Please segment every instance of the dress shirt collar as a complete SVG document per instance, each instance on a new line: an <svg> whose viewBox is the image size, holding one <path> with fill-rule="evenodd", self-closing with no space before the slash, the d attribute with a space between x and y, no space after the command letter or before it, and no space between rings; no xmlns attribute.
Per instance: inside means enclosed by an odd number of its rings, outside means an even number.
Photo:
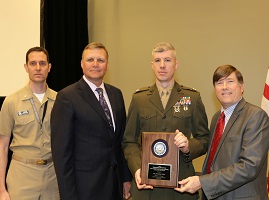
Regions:
<svg viewBox="0 0 269 200"><path fill-rule="evenodd" d="M161 94L163 90L163 89L167 89L168 93L169 91L169 96L170 94L172 89L175 83L175 80L172 85L167 87L168 88L163 88L160 84L156 82L156 84L158 91L161 97Z"/></svg>
<svg viewBox="0 0 269 200"><path fill-rule="evenodd" d="M84 74L83 77L83 78L85 81L89 86L92 90L93 92L98 94L96 91L97 86L88 80L85 76ZM100 86L97 88L102 88L104 92L105 93L106 93L105 86L104 88L104 83L102 82Z"/></svg>
<svg viewBox="0 0 269 200"><path fill-rule="evenodd" d="M235 108L242 98L238 101L238 102L229 107L225 109L223 107L221 108L221 112L224 111L225 117L225 127L228 122L231 116L234 111Z"/></svg>

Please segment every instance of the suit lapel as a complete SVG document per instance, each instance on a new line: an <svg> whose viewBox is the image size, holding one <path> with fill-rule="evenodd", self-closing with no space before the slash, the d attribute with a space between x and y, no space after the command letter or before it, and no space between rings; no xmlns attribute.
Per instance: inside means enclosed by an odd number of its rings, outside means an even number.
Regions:
<svg viewBox="0 0 269 200"><path fill-rule="evenodd" d="M96 111L107 123L109 126L109 123L101 106L98 100L93 92L86 82L85 82L82 77L78 82L78 86L79 92L80 94L91 107L96 110Z"/></svg>
<svg viewBox="0 0 269 200"><path fill-rule="evenodd" d="M244 99L243 97L235 108L228 122L225 127L224 131L221 138L213 160L213 164L214 162L214 161L225 139L229 133L230 130L234 124L236 120L239 116L241 111L246 103ZM214 135L212 133L212 137L210 138L211 142L210 146L209 147L209 151L210 151ZM211 122L214 123L216 129L216 125L218 118ZM204 163L207 163L209 154L207 154L206 158ZM206 168L205 167L206 165L203 166L203 172ZM220 116L220 112L219 110L219 115L217 116ZM215 133L215 128L214 131Z"/></svg>
<svg viewBox="0 0 269 200"><path fill-rule="evenodd" d="M243 108L246 103L244 99L242 98L238 104L235 108L227 124L226 125L226 126L223 133L222 138L221 137L219 148L228 134L230 130L234 124L237 118L239 117L240 113L240 112ZM219 149L218 147L217 152Z"/></svg>

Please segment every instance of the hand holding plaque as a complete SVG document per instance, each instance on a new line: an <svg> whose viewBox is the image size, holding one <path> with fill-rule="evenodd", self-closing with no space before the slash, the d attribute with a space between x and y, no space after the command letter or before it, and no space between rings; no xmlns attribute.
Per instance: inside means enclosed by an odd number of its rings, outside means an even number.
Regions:
<svg viewBox="0 0 269 200"><path fill-rule="evenodd" d="M142 132L142 157L141 178L143 184L151 185L155 187L161 187L176 188L178 185L178 149L174 142L174 138L177 133L157 132Z"/></svg>

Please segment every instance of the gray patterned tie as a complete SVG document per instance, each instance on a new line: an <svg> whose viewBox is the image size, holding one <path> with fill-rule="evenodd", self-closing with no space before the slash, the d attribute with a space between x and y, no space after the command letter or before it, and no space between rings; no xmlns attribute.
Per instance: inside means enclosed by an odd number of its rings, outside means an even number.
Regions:
<svg viewBox="0 0 269 200"><path fill-rule="evenodd" d="M113 124L111 114L106 101L105 100L105 99L103 95L103 89L101 88L96 88L97 93L98 91L99 97L99 101L101 105L101 107L102 107L109 122L109 124L112 128L113 126Z"/></svg>

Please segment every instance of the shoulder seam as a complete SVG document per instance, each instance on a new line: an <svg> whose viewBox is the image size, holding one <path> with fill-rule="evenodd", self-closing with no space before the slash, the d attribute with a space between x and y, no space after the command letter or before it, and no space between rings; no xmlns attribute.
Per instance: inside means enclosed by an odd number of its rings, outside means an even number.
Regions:
<svg viewBox="0 0 269 200"><path fill-rule="evenodd" d="M195 92L199 92L194 88L187 87L182 85L182 89L189 90Z"/></svg>
<svg viewBox="0 0 269 200"><path fill-rule="evenodd" d="M140 88L135 91L135 94L138 93L149 90L150 88L150 86L146 87L144 87Z"/></svg>

